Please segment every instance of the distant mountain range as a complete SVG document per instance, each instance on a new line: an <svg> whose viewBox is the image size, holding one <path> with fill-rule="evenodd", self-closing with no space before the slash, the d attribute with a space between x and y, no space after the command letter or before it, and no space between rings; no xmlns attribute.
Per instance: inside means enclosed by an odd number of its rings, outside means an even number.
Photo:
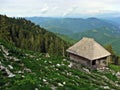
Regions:
<svg viewBox="0 0 120 90"><path fill-rule="evenodd" d="M100 43L104 45L107 44L112 44L113 47L116 52L120 54L120 28L119 24L120 26L119 20L120 20L119 16L118 18L111 18L103 19L93 18L95 17L85 19L79 18L54 18L46 17L48 18L44 17L28 17L30 18L25 18L29 20L30 20L35 23L41 26L42 27L43 27L49 31L56 33L59 33L59 36L63 38L65 39L63 40L67 40L71 42L69 38L69 37L75 40L76 41L80 40L81 38L87 36L85 37L90 37L95 39ZM66 37L64 36L67 35ZM65 35L62 35L63 34Z"/></svg>
<svg viewBox="0 0 120 90"><path fill-rule="evenodd" d="M106 20L115 25L119 27L120 29L120 17L116 17L112 18L108 18L104 20Z"/></svg>
<svg viewBox="0 0 120 90"><path fill-rule="evenodd" d="M28 18L26 19L30 20L35 23L42 26L43 27L52 32L63 34L69 35L70 34L81 32L87 31L93 29L97 28L106 27L113 29L118 30L118 28L115 24L114 26L111 22L108 22L108 20L99 19L95 18L89 18L85 19L79 18L51 18L47 17L49 18L41 17L30 17L32 18Z"/></svg>

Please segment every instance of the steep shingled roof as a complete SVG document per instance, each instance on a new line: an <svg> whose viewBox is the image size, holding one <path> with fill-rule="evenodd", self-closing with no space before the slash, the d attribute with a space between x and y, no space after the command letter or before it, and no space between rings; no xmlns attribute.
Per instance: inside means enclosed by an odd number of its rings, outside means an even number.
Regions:
<svg viewBox="0 0 120 90"><path fill-rule="evenodd" d="M67 52L75 54L82 57L86 58L90 60L93 60L101 58L108 56L112 55L111 54L99 44L93 39L91 38L83 37L85 38L81 38L83 39L81 40L72 46L68 49L67 48Z"/></svg>

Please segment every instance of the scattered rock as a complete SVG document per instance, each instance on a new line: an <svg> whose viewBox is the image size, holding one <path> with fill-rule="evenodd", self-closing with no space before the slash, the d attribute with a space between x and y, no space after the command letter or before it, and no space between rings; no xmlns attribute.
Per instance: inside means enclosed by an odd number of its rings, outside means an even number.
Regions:
<svg viewBox="0 0 120 90"><path fill-rule="evenodd" d="M11 73L11 75L10 73L8 77L10 77L10 78L15 76L15 75Z"/></svg>
<svg viewBox="0 0 120 90"><path fill-rule="evenodd" d="M14 61L17 62L21 61L19 59L14 57Z"/></svg>
<svg viewBox="0 0 120 90"><path fill-rule="evenodd" d="M110 89L110 87L108 86L103 86L104 89Z"/></svg>
<svg viewBox="0 0 120 90"><path fill-rule="evenodd" d="M24 63L22 63L18 65L22 66L20 67L24 67Z"/></svg>
<svg viewBox="0 0 120 90"><path fill-rule="evenodd" d="M50 64L53 64L51 63L53 62L49 61Z"/></svg>
<svg viewBox="0 0 120 90"><path fill-rule="evenodd" d="M39 59L40 58L35 59L38 61Z"/></svg>
<svg viewBox="0 0 120 90"><path fill-rule="evenodd" d="M12 73L6 68L5 68L8 75L8 77L13 77L16 76Z"/></svg>
<svg viewBox="0 0 120 90"><path fill-rule="evenodd" d="M117 72L116 75L119 79L120 77L120 72Z"/></svg>
<svg viewBox="0 0 120 90"><path fill-rule="evenodd" d="M1 46L0 44L1 48L5 54L6 55L8 56L9 54L8 50L6 49L5 48L2 44Z"/></svg>
<svg viewBox="0 0 120 90"><path fill-rule="evenodd" d="M47 61L44 61L45 64Z"/></svg>
<svg viewBox="0 0 120 90"><path fill-rule="evenodd" d="M25 54L25 56L33 58L36 57L30 54Z"/></svg>
<svg viewBox="0 0 120 90"><path fill-rule="evenodd" d="M63 61L66 61L68 59L63 59Z"/></svg>
<svg viewBox="0 0 120 90"><path fill-rule="evenodd" d="M90 73L89 69L85 68L82 69L85 71L85 72L90 74Z"/></svg>
<svg viewBox="0 0 120 90"><path fill-rule="evenodd" d="M59 83L58 82L58 86L65 86L63 84Z"/></svg>
<svg viewBox="0 0 120 90"><path fill-rule="evenodd" d="M60 67L60 64L55 65L59 67Z"/></svg>
<svg viewBox="0 0 120 90"><path fill-rule="evenodd" d="M5 67L1 65L0 66L0 70L4 69Z"/></svg>
<svg viewBox="0 0 120 90"><path fill-rule="evenodd" d="M22 74L24 72L20 71L17 71L18 74Z"/></svg>
<svg viewBox="0 0 120 90"><path fill-rule="evenodd" d="M35 88L35 90L40 90L37 88Z"/></svg>
<svg viewBox="0 0 120 90"><path fill-rule="evenodd" d="M0 64L0 69L3 73L5 75L9 77L14 77L15 75L14 74L9 71L11 70L9 70L5 67L1 65Z"/></svg>
<svg viewBox="0 0 120 90"><path fill-rule="evenodd" d="M22 75L22 79L23 78L26 76Z"/></svg>
<svg viewBox="0 0 120 90"><path fill-rule="evenodd" d="M43 82L46 82L48 80L44 79L43 78Z"/></svg>
<svg viewBox="0 0 120 90"><path fill-rule="evenodd" d="M50 57L50 56L47 52L45 56L46 57Z"/></svg>
<svg viewBox="0 0 120 90"><path fill-rule="evenodd" d="M64 86L66 83L67 82L63 82Z"/></svg>
<svg viewBox="0 0 120 90"><path fill-rule="evenodd" d="M13 66L9 65L7 66L11 69L13 69Z"/></svg>
<svg viewBox="0 0 120 90"><path fill-rule="evenodd" d="M120 85L116 84L114 85L118 87Z"/></svg>
<svg viewBox="0 0 120 90"><path fill-rule="evenodd" d="M30 70L32 69L26 68L25 67L23 71L25 71L29 73L33 72Z"/></svg>
<svg viewBox="0 0 120 90"><path fill-rule="evenodd" d="M53 86L51 86L51 89L53 90L57 90L57 87Z"/></svg>
<svg viewBox="0 0 120 90"><path fill-rule="evenodd" d="M73 66L72 62L67 66L71 68Z"/></svg>
<svg viewBox="0 0 120 90"><path fill-rule="evenodd" d="M58 68L55 69L58 71Z"/></svg>
<svg viewBox="0 0 120 90"><path fill-rule="evenodd" d="M66 74L69 76L71 76L73 74L70 72Z"/></svg>
<svg viewBox="0 0 120 90"><path fill-rule="evenodd" d="M9 54L8 50L6 49L5 48L3 45L0 45L0 46L2 50L5 54L6 55L8 56Z"/></svg>
<svg viewBox="0 0 120 90"><path fill-rule="evenodd" d="M55 67L55 65L52 65L52 67Z"/></svg>

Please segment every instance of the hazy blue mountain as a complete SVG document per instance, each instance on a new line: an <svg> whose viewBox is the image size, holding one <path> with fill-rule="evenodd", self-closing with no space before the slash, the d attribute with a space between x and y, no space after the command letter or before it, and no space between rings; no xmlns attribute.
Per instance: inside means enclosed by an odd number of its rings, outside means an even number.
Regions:
<svg viewBox="0 0 120 90"><path fill-rule="evenodd" d="M86 37L92 37L92 38L95 38L99 40L102 40L101 43L106 43L106 41L108 41L108 40L106 40L108 38L108 39L112 39L112 38L114 39L114 38L119 38L120 36L119 35L120 35L120 31L119 30L113 30L111 28L108 28L109 27L95 28L95 29L92 29L84 32L80 32L80 33L74 33L69 36L70 37L74 39L76 39L78 40L81 39L81 38L86 36ZM106 40L106 41L105 41Z"/></svg>
<svg viewBox="0 0 120 90"><path fill-rule="evenodd" d="M118 26L120 29L120 17L115 17L113 18L107 18L106 20L114 25Z"/></svg>
<svg viewBox="0 0 120 90"><path fill-rule="evenodd" d="M26 19L30 20L35 23L42 26L43 27L52 32L63 34L69 35L70 34L75 33L82 32L96 28L107 27L113 29L118 29L116 26L106 21L106 20L94 18L89 18L85 19L79 18L54 18L46 17L48 18L44 17L30 17Z"/></svg>

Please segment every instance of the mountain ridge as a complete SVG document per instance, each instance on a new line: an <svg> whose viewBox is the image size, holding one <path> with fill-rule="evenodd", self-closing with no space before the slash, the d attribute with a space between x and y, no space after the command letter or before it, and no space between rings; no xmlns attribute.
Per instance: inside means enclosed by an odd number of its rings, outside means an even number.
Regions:
<svg viewBox="0 0 120 90"><path fill-rule="evenodd" d="M26 19L30 20L39 25L40 25L50 31L57 33L64 34L68 35L69 33L82 32L92 29L97 28L105 27L109 27L113 29L113 28L117 29L119 28L114 25L110 23L105 20L97 18L92 17L90 18L82 19L84 18L52 18L48 17L50 18L40 17L41 18L37 17L32 17L30 18L26 18ZM57 30L56 28L57 26Z"/></svg>

